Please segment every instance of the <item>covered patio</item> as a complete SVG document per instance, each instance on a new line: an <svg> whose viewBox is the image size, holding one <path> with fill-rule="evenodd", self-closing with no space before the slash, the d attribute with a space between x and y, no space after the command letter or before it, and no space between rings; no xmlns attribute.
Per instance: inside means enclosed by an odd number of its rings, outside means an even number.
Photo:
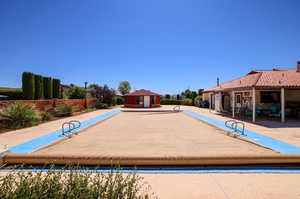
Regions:
<svg viewBox="0 0 300 199"><path fill-rule="evenodd" d="M258 120L277 120L283 122L287 120L300 121L300 62L298 62L296 70L290 69L284 69L262 70L252 71L245 76L228 82L226 82L204 91L204 99L209 101L210 107L209 105L210 110L214 110L226 114L230 114L233 118L249 120L255 122Z"/></svg>

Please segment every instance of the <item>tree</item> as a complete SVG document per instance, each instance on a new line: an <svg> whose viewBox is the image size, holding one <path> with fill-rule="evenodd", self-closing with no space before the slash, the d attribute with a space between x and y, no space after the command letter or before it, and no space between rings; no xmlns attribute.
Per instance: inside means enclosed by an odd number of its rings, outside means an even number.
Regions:
<svg viewBox="0 0 300 199"><path fill-rule="evenodd" d="M33 73L27 72L23 72L22 77L22 85L23 95L26 100L33 100L35 97L35 75Z"/></svg>
<svg viewBox="0 0 300 199"><path fill-rule="evenodd" d="M68 92L69 98L70 99L84 99L86 97L87 93L86 89L82 87L74 86L70 88Z"/></svg>
<svg viewBox="0 0 300 199"><path fill-rule="evenodd" d="M196 91L192 91L191 94L192 102L194 106L195 104L195 99L198 95Z"/></svg>
<svg viewBox="0 0 300 199"><path fill-rule="evenodd" d="M52 99L53 97L53 85L52 80L53 82L52 78L49 77L45 77L43 78L44 82L44 95L45 99Z"/></svg>
<svg viewBox="0 0 300 199"><path fill-rule="evenodd" d="M114 89L110 88L106 85L105 84L102 88L102 86L98 86L92 89L91 92L92 97L93 97L97 98L100 103L102 103L111 104L114 96L116 95L116 93Z"/></svg>
<svg viewBox="0 0 300 199"><path fill-rule="evenodd" d="M170 99L171 97L171 95L170 94L166 94L165 97L166 99Z"/></svg>
<svg viewBox="0 0 300 199"><path fill-rule="evenodd" d="M130 84L128 81L123 81L119 83L118 90L122 95L128 94L129 93L131 89L131 85Z"/></svg>
<svg viewBox="0 0 300 199"><path fill-rule="evenodd" d="M90 88L96 88L100 86L97 84L91 84L87 87Z"/></svg>
<svg viewBox="0 0 300 199"><path fill-rule="evenodd" d="M35 75L35 99L43 99L44 97L44 84L43 80L44 81L42 76L40 75Z"/></svg>
<svg viewBox="0 0 300 199"><path fill-rule="evenodd" d="M59 79L53 79L53 98L58 98L56 99L60 98L60 92L61 84Z"/></svg>
<svg viewBox="0 0 300 199"><path fill-rule="evenodd" d="M198 95L201 96L204 90L205 89L198 89Z"/></svg>
<svg viewBox="0 0 300 199"><path fill-rule="evenodd" d="M182 95L186 98L191 98L191 90L187 89L183 92L182 91Z"/></svg>

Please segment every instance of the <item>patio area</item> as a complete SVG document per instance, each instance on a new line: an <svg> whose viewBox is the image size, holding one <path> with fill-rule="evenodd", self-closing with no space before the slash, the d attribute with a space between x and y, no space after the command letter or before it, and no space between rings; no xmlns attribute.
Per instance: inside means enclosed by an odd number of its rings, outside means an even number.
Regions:
<svg viewBox="0 0 300 199"><path fill-rule="evenodd" d="M273 121L280 121L283 123L287 121L300 121L300 62L297 62L297 69L284 69L262 70L253 70L244 76L221 84L217 83L217 86L208 89L204 91L203 100L209 101L209 108L223 114L231 115L231 117L243 120L251 120L253 123L266 120Z"/></svg>

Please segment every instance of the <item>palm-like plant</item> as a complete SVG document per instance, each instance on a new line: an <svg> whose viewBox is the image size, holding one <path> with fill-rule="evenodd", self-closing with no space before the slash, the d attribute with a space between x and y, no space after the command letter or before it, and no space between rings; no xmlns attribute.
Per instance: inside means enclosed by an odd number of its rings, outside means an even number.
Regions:
<svg viewBox="0 0 300 199"><path fill-rule="evenodd" d="M31 126L35 125L41 120L41 116L39 111L33 105L29 104L20 103L16 103L7 106L4 108L0 110L0 120L1 120L10 128L19 128Z"/></svg>

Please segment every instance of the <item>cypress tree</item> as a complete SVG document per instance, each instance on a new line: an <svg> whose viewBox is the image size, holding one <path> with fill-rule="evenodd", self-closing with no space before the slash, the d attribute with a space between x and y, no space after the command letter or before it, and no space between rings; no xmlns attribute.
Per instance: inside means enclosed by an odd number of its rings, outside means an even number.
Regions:
<svg viewBox="0 0 300 199"><path fill-rule="evenodd" d="M53 87L52 78L48 77L44 77L44 95L45 99L52 99L53 97Z"/></svg>
<svg viewBox="0 0 300 199"><path fill-rule="evenodd" d="M33 100L35 97L35 83L34 74L29 72L23 72L22 77L22 83L23 95L24 99L31 100Z"/></svg>
<svg viewBox="0 0 300 199"><path fill-rule="evenodd" d="M56 99L60 98L60 80L58 79L53 79L53 98L58 98Z"/></svg>
<svg viewBox="0 0 300 199"><path fill-rule="evenodd" d="M44 97L44 86L43 77L40 75L35 75L35 99L43 99Z"/></svg>

